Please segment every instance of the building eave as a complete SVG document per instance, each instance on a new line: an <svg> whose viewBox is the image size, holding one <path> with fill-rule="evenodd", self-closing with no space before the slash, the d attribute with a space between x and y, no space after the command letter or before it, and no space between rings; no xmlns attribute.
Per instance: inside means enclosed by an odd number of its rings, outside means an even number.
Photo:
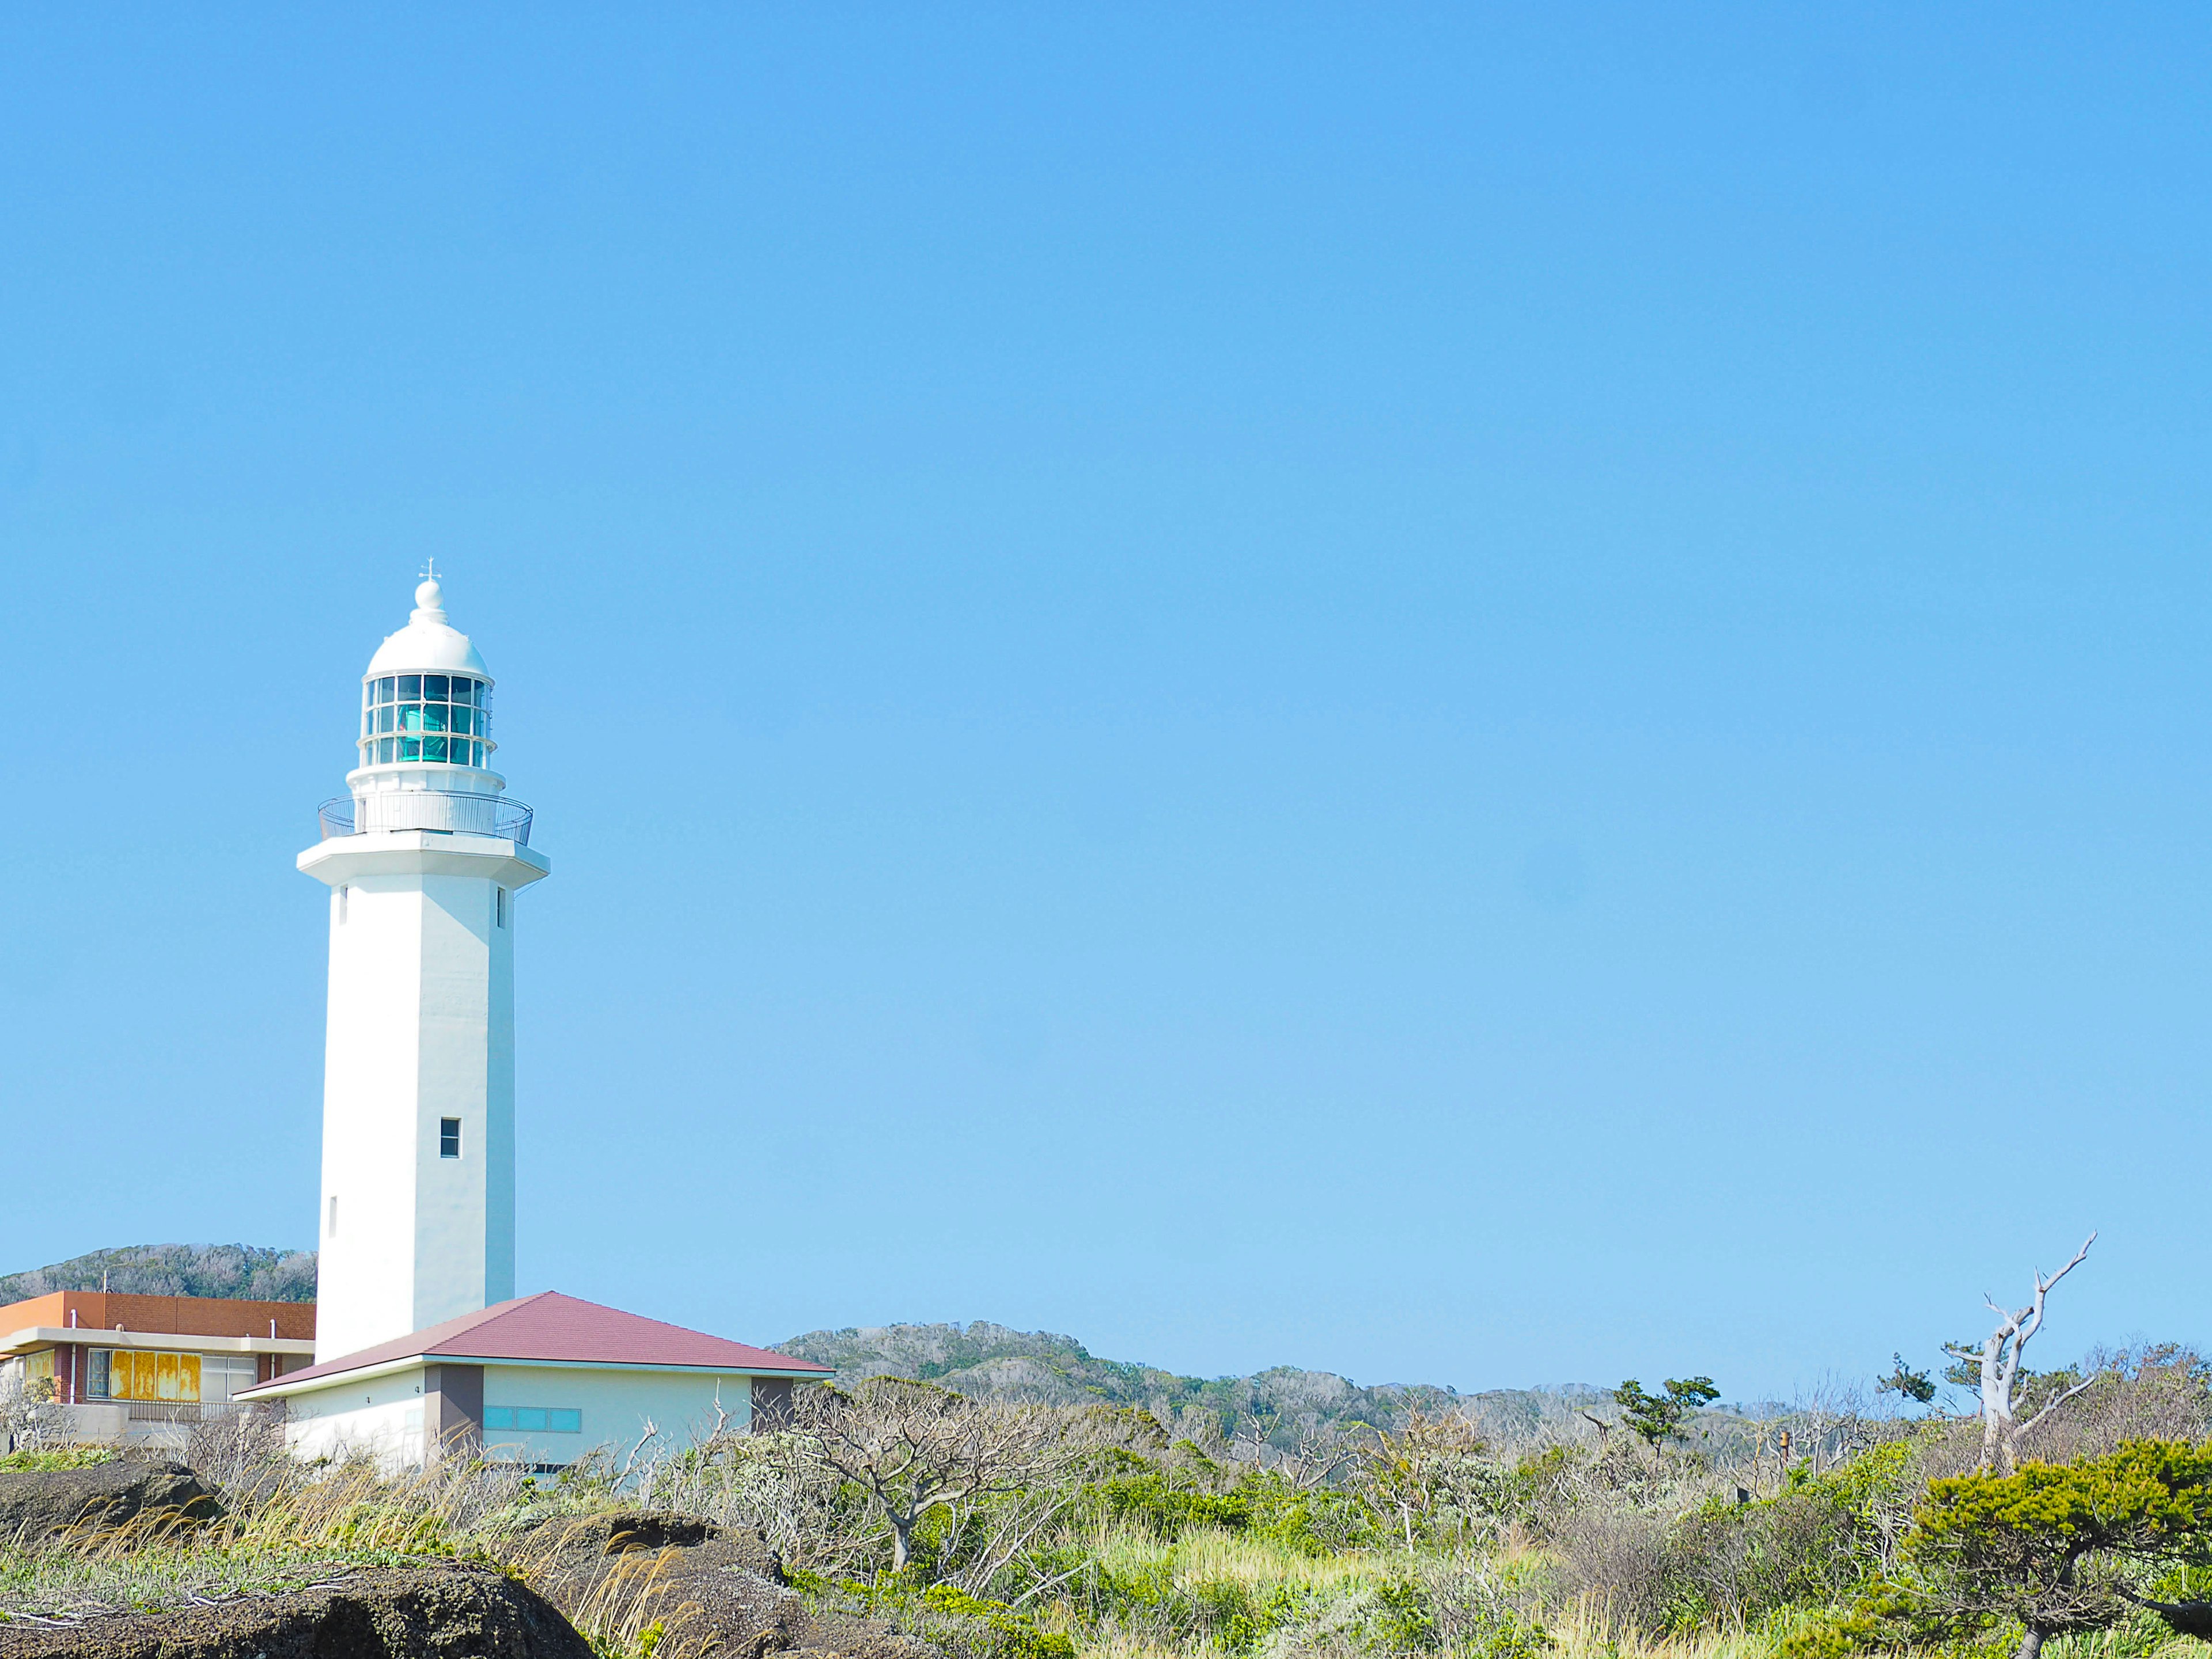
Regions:
<svg viewBox="0 0 2212 1659"><path fill-rule="evenodd" d="M269 1400L339 1388L412 1369L441 1364L682 1374L705 1376L781 1378L808 1382L825 1380L836 1373L829 1369L792 1370L731 1365L702 1365L599 1359L555 1359L446 1352L428 1352L303 1380L282 1378L234 1394L237 1400Z"/></svg>
<svg viewBox="0 0 2212 1659"><path fill-rule="evenodd" d="M234 1401L261 1401L352 1385L435 1364L444 1363L445 1356L417 1356L391 1359L341 1372L332 1373L299 1382L284 1377L234 1393Z"/></svg>

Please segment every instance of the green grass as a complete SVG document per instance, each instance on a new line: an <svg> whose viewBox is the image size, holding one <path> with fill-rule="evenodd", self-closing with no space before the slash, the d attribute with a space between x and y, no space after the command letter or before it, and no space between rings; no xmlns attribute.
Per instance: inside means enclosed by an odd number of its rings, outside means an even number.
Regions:
<svg viewBox="0 0 2212 1659"><path fill-rule="evenodd" d="M121 1455L113 1449L104 1447L82 1447L45 1451L21 1450L0 1455L0 1473L58 1471L94 1467L116 1461Z"/></svg>

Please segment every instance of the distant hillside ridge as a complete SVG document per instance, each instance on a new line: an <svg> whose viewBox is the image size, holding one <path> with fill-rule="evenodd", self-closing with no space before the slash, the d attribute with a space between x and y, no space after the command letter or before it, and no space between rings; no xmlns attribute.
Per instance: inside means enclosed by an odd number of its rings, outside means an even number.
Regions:
<svg viewBox="0 0 2212 1659"><path fill-rule="evenodd" d="M230 1245L165 1244L98 1250L60 1263L0 1277L0 1306L63 1291L198 1297L308 1304L315 1299L317 1258L315 1252Z"/></svg>
<svg viewBox="0 0 2212 1659"><path fill-rule="evenodd" d="M1200 1379L1141 1364L1098 1358L1072 1336L1015 1330L987 1322L815 1330L778 1345L781 1352L836 1368L848 1378L884 1374L914 1377L976 1396L1069 1404L1091 1401L1148 1409L1165 1425L1188 1434L1212 1425L1224 1439L1259 1431L1279 1443L1306 1433L1348 1429L1363 1423L1389 1431L1401 1427L1410 1412L1464 1413L1500 1443L1523 1443L1548 1436L1577 1439L1591 1427L1578 1413L1587 1408L1614 1414L1606 1392L1580 1385L1462 1394L1451 1388L1413 1382L1361 1386L1338 1374L1280 1365L1248 1376Z"/></svg>

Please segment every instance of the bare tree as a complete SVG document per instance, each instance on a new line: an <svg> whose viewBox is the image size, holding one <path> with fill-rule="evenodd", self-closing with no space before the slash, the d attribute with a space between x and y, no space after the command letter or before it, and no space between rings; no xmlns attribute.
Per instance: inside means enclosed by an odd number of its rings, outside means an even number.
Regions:
<svg viewBox="0 0 2212 1659"><path fill-rule="evenodd" d="M914 1527L930 1510L1030 1487L1051 1477L1073 1450L1057 1413L1046 1407L969 1398L924 1382L884 1375L858 1382L848 1389L824 1384L805 1395L798 1427L818 1446L822 1461L837 1474L865 1489L892 1532L892 1571L902 1571L909 1562Z"/></svg>
<svg viewBox="0 0 2212 1659"><path fill-rule="evenodd" d="M1978 1365L1979 1404L1984 1433L1978 1467L2007 1474L2014 1472L2018 1440L2045 1421L2060 1406L2089 1387L2096 1379L2094 1376L2055 1395L2024 1424L2015 1419L2026 1379L2021 1368L2025 1349L2042 1327L2048 1292L2085 1258L2098 1236L2094 1231L2071 1259L2053 1274L2035 1273L2033 1300L2024 1308L2010 1310L1985 1296L1985 1304L1997 1317L1997 1324L1982 1343L1978 1357L1968 1348L1959 1357Z"/></svg>
<svg viewBox="0 0 2212 1659"><path fill-rule="evenodd" d="M1870 1419L1864 1389L1853 1378L1826 1372L1799 1393L1790 1409L1788 1438L1794 1456L1805 1460L1812 1474L1838 1467L1876 1443L1882 1436L1883 1425Z"/></svg>
<svg viewBox="0 0 2212 1659"><path fill-rule="evenodd" d="M941 1547L943 1556L961 1563L941 1580L978 1597L994 1595L1000 1575L1018 1565L1035 1569L1035 1549L1060 1524L1077 1500L1073 1483L1056 1483L1011 1493L987 1504L956 1504ZM1082 1555L1067 1571L1049 1577L1035 1577L1011 1602L1016 1607L1091 1566L1090 1557Z"/></svg>
<svg viewBox="0 0 2212 1659"><path fill-rule="evenodd" d="M70 1443L76 1437L69 1407L60 1403L52 1377L36 1378L27 1386L16 1376L12 1376L0 1382L0 1451L51 1449Z"/></svg>
<svg viewBox="0 0 2212 1659"><path fill-rule="evenodd" d="M1396 1512L1408 1553L1416 1549L1416 1529L1432 1530L1447 1521L1463 1529L1498 1510L1498 1474L1488 1457L1488 1446L1476 1423L1456 1412L1432 1417L1415 1408L1395 1435L1376 1431L1365 1456L1364 1484L1376 1507Z"/></svg>

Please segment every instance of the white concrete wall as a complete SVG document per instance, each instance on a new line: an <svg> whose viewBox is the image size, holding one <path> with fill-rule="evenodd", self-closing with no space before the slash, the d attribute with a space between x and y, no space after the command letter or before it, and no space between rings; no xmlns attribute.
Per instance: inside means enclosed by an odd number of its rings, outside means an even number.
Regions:
<svg viewBox="0 0 2212 1659"><path fill-rule="evenodd" d="M330 841L302 858L302 866L329 884L331 937L316 1360L341 1357L511 1297L514 1292L514 1172L513 979L515 888L543 873L500 850L506 843L459 837L395 834ZM462 1123L462 1156L440 1157L440 1121L451 1116ZM496 921L501 888L507 889L505 926Z"/></svg>
<svg viewBox="0 0 2212 1659"><path fill-rule="evenodd" d="M422 879L421 1005L418 1043L414 1295L410 1330L421 1329L514 1295L513 1185L514 1109L511 1057L501 1089L493 1060L496 1051L512 1054L513 998L495 994L511 986L512 904L506 928L495 926L495 884L486 879L429 874ZM461 1157L449 1160L440 1157L440 1120L448 1116L462 1122ZM494 1225L492 1192L504 1187L505 1227ZM507 971L495 969L496 957L507 958Z"/></svg>
<svg viewBox="0 0 2212 1659"><path fill-rule="evenodd" d="M596 1448L605 1446L620 1460L640 1443L649 1424L659 1431L659 1444L679 1447L714 1431L719 1399L724 1427L741 1431L750 1425L750 1377L550 1365L485 1365L484 1407L546 1407L580 1409L583 1429L577 1434L535 1433L486 1428L483 1437L487 1456L538 1464L567 1464Z"/></svg>
<svg viewBox="0 0 2212 1659"><path fill-rule="evenodd" d="M334 1382L331 1387L291 1396L288 1401L287 1443L302 1458L326 1457L338 1462L356 1455L374 1457L388 1470L420 1465L423 1460L423 1370L418 1367L366 1381Z"/></svg>
<svg viewBox="0 0 2212 1659"><path fill-rule="evenodd" d="M318 1291L317 1362L349 1353L412 1330L418 1092L422 908L419 878L357 874L331 888Z"/></svg>
<svg viewBox="0 0 2212 1659"><path fill-rule="evenodd" d="M132 1427L126 1407L117 1404L73 1404L63 1407L71 1436L81 1442L117 1444L127 1438Z"/></svg>

